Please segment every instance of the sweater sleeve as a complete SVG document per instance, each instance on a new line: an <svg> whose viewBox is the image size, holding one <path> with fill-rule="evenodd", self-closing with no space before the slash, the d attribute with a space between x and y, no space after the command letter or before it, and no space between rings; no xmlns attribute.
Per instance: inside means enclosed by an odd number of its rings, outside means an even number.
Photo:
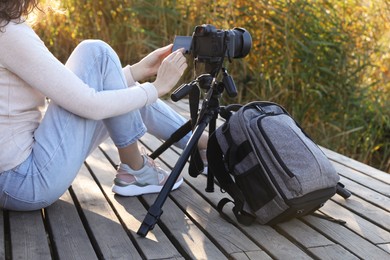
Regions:
<svg viewBox="0 0 390 260"><path fill-rule="evenodd" d="M128 65L123 68L123 72L125 76L127 83L128 86L131 87L129 86L134 86L136 83L133 77L131 70L130 65Z"/></svg>
<svg viewBox="0 0 390 260"><path fill-rule="evenodd" d="M42 93L67 110L73 113L86 118L97 120L119 115L155 102L158 97L157 91L152 83L137 84L136 86L124 89L98 92L84 83L72 72L68 69L52 55L39 38L27 24L10 24L6 27L6 31L0 34L0 60L3 66L15 74L33 88L37 89ZM135 84L129 66L123 69L129 87Z"/></svg>

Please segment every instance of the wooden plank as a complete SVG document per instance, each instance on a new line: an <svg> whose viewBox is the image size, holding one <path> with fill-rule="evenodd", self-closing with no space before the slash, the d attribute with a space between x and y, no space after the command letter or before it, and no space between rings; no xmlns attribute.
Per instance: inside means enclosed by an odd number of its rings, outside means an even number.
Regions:
<svg viewBox="0 0 390 260"><path fill-rule="evenodd" d="M287 234L295 240L305 248L322 247L324 246L333 245L334 243L321 234L316 231L312 228L308 226L301 221L297 219L292 220L287 222L281 223L277 225L280 230Z"/></svg>
<svg viewBox="0 0 390 260"><path fill-rule="evenodd" d="M140 255L122 226L116 215L106 200L100 189L88 171L85 166L83 166L72 185L72 188L77 197L79 205L81 205L83 214L93 236L94 243L96 243L95 252L98 245L99 252L97 250L98 257L106 259L118 258L127 259L141 259Z"/></svg>
<svg viewBox="0 0 390 260"><path fill-rule="evenodd" d="M87 163L102 187L108 200L112 204L122 223L131 234L132 238L137 244L146 259L156 259L160 258L167 259L173 258L177 259L181 258L180 254L168 238L158 226L154 228L153 232L149 232L145 239L136 234L142 222L147 211L137 197L125 197L114 195L111 189L115 172L114 166L110 165L101 151L97 150L87 158ZM118 162L119 160L118 155L110 140L110 146L106 143L102 144L104 152L111 156L112 160Z"/></svg>
<svg viewBox="0 0 390 260"><path fill-rule="evenodd" d="M329 158L332 160L344 165L355 170L365 174L371 177L381 181L390 185L390 174L384 172L365 164L348 157L328 149L323 147L321 147Z"/></svg>
<svg viewBox="0 0 390 260"><path fill-rule="evenodd" d="M5 259L5 238L4 225L4 221L3 210L0 210L0 259Z"/></svg>
<svg viewBox="0 0 390 260"><path fill-rule="evenodd" d="M141 250L146 259L184 259L178 250L174 245L164 233L158 225L155 226L152 232L149 232L147 236L144 238L136 234L144 218L147 211L140 202L137 198L130 198L112 195L116 201L114 205L126 227L133 235L136 242L138 246Z"/></svg>
<svg viewBox="0 0 390 260"><path fill-rule="evenodd" d="M387 197L390 197L390 193L389 184L385 183L380 180L372 178L369 176L358 171L336 162L333 162L333 164L338 173L342 176L349 179L354 181L365 187L369 188Z"/></svg>
<svg viewBox="0 0 390 260"><path fill-rule="evenodd" d="M358 167L350 167L346 164L333 161L339 171L348 188L353 192L355 199L345 205L336 198L334 203L323 208L324 212L330 215L334 211L339 214L346 214L352 221L350 226L344 227L329 221L317 218L307 217L300 225L301 231L297 233L296 226L288 221L284 227L279 226L275 229L267 226L255 225L248 227L237 227L270 255L274 258L288 258L292 255L302 258L308 258L312 257L324 259L355 259L356 257L367 258L371 255L378 256L378 259L390 256L386 253L388 246L387 214L389 211L387 207L389 200L389 187L386 182L387 178L378 172L373 173L375 178L371 178L370 172L366 172ZM190 186L184 195L189 197L188 190L202 194L214 207L223 194L217 193L209 194L204 192L206 180L204 176L193 179L187 175L187 166L183 169L183 173ZM172 167L176 162L178 155L173 150L168 150L162 155L162 159ZM190 205L190 210L182 206L190 216L196 216L202 224L205 218L199 209ZM146 134L141 140L153 150L159 145L160 141ZM303 231L307 233L309 229L310 239L301 238L298 233ZM181 205L186 205L187 197L174 200ZM238 252L236 257L248 257L246 253ZM375 234L366 235L372 227ZM364 209L362 214L359 208L362 204ZM273 243L276 238L283 242ZM232 214L228 213L229 218L234 219ZM380 217L384 211L386 217ZM288 244L288 250L282 247ZM375 213L379 207L379 213ZM287 253L281 256L281 252ZM182 189L181 187L176 193ZM375 221L374 225L371 221Z"/></svg>
<svg viewBox="0 0 390 260"><path fill-rule="evenodd" d="M390 254L390 243L385 244L379 245L380 249L381 248Z"/></svg>
<svg viewBox="0 0 390 260"><path fill-rule="evenodd" d="M214 243L218 243L218 247L224 250L226 255L230 256L235 253L240 252L246 253L247 252L257 252L260 254L263 250L254 243L243 233L233 225L226 225L226 221L221 221L221 218L217 210L215 209L198 194L187 185L183 184L175 193L172 198L197 224L199 226L204 229L206 233L213 237Z"/></svg>
<svg viewBox="0 0 390 260"><path fill-rule="evenodd" d="M340 254L343 255L348 254L350 253L346 253L346 250L340 250ZM149 137L146 139L150 139L152 137ZM148 143L154 143L152 142L148 141L150 142ZM274 250L271 251L274 252ZM153 147L152 149L154 149ZM314 252L313 250L312 252Z"/></svg>
<svg viewBox="0 0 390 260"><path fill-rule="evenodd" d="M349 210L362 217L366 219L385 230L390 231L390 212L380 209L356 196L352 196L346 200L338 196L334 196L332 199ZM336 214L335 206L332 213ZM377 229L373 229L373 231L380 231ZM349 214L349 211L342 211L345 212ZM389 241L388 238L385 240Z"/></svg>
<svg viewBox="0 0 390 260"><path fill-rule="evenodd" d="M61 198L45 210L45 214L52 233L53 240L53 244L57 248L55 249L57 256L61 259L96 259L96 254L91 243L71 197L68 190Z"/></svg>
<svg viewBox="0 0 390 260"><path fill-rule="evenodd" d="M245 252L234 253L231 255L231 259L240 260L258 259L264 260L269 259L273 259L263 251L261 252L256 251L254 252L249 252L251 251L243 253Z"/></svg>
<svg viewBox="0 0 390 260"><path fill-rule="evenodd" d="M278 229L279 230L293 239L299 244L303 247L308 249L314 256L320 259L359 259L348 251L339 245L330 240L322 234L305 224L301 221L297 219L294 219L287 222L281 223L277 225Z"/></svg>
<svg viewBox="0 0 390 260"><path fill-rule="evenodd" d="M172 196L172 198L178 198L174 200L185 208L186 212L190 212L189 215L197 221L197 225L202 227L210 233L215 234L220 233L219 230L223 229L227 232L222 235L216 235L214 239L219 243L219 247L223 248L228 255L241 251L252 251L252 253L257 251L259 254L263 254L261 249L259 248L238 230L235 230L233 226L226 227L220 226L219 221L220 219L218 214L215 209L211 208L209 204L204 201L201 197L195 193L184 184L176 193L180 193L181 195ZM194 245L187 248L187 250L196 251L195 249L199 246L199 242ZM221 257L223 258L226 256L220 255L220 250L217 250L218 254L213 256L212 259ZM151 205L155 201L150 199L150 196L144 196ZM208 221L214 217L218 222L215 223ZM176 228L177 223L173 223L173 228ZM168 156L164 156L164 160L167 160ZM206 255L210 258L210 252ZM201 254L196 257L203 257ZM203 237L200 241L205 241ZM201 245L203 249L206 246ZM211 251L214 255L216 252ZM168 212L172 212L170 208ZM211 248L215 248L214 244ZM164 209L166 206L164 203ZM184 226L188 226L188 222L187 224Z"/></svg>
<svg viewBox="0 0 390 260"><path fill-rule="evenodd" d="M16 212L10 211L9 216L11 238L12 252L12 259L26 259L33 260L52 259L51 255L50 250L48 243L47 236L44 225L41 211L20 212Z"/></svg>
<svg viewBox="0 0 390 260"><path fill-rule="evenodd" d="M390 243L390 232L383 228L389 228L390 226L379 226L369 220L369 215L372 214L373 209L377 215L374 217L380 217L381 212L371 208L367 204L363 202L359 199L355 197L351 197L347 200L341 199L335 196L334 200L339 200L342 204L347 205L355 204L360 206L360 210L358 209L361 216L360 216L341 206L333 201L329 201L319 210L327 215L337 219L341 219L347 222L345 226L352 230L356 233L375 244ZM383 214L383 223L387 223L390 219L389 215ZM367 216L368 220L364 218L362 218Z"/></svg>
<svg viewBox="0 0 390 260"><path fill-rule="evenodd" d="M366 178L366 180L361 176L360 175L360 180L362 183L367 184L367 179L369 183L369 187L374 187L378 188L378 184L379 186L379 190L383 192L384 192L385 195L388 195L388 193L385 193L389 191L388 186L389 185L381 185L380 182L376 182L376 181L372 179ZM350 256L351 254L344 249L340 251L343 255L346 251ZM350 177L352 174L349 175L349 176ZM382 228L381 231L383 232ZM383 175L380 176L383 177ZM387 233L386 230L385 233ZM350 173L349 171L348 173ZM378 173L377 175L379 175ZM386 234L385 236L387 236ZM352 256L353 258L353 255Z"/></svg>
<svg viewBox="0 0 390 260"><path fill-rule="evenodd" d="M239 228L246 233L249 238L254 241L268 254L275 258L288 259L293 255L297 258L308 259L312 257L306 256L308 255L286 238L280 234L274 229L268 226L254 225L248 227L239 225ZM206 197L215 208L221 198L227 196L223 194L216 188L214 193L207 193L204 189L206 185L206 176L199 176L196 178L189 177L188 172L188 163L182 173L188 182L200 193ZM163 153L164 161L172 167L176 162L179 155L170 149ZM153 150L157 148L161 143L154 137L148 134L147 134L141 139L145 144ZM232 220L235 219L229 205L226 205L226 210L227 214ZM226 225L232 225L221 218L220 221Z"/></svg>
<svg viewBox="0 0 390 260"><path fill-rule="evenodd" d="M185 252L187 254L186 258L193 259L226 259L226 257L218 248L188 216L176 206L172 200L168 198L164 204L163 209L163 213L160 220L166 230L175 240ZM151 194L143 196L143 197L149 206L155 201L157 195ZM171 195L176 197L177 191L173 191Z"/></svg>
<svg viewBox="0 0 390 260"><path fill-rule="evenodd" d="M334 245L329 245L312 248L308 249L320 259L325 260L335 260L339 259L348 260L352 260L359 259L359 258L355 256L341 246L336 244L332 244Z"/></svg>
<svg viewBox="0 0 390 260"><path fill-rule="evenodd" d="M187 254L186 258L199 259L226 259L226 257L202 231L169 199L164 204L164 213L160 220L171 238L175 240L176 245L184 250L183 254ZM142 196L142 198L147 202L149 207L154 202L157 195L153 194ZM107 154L112 153L109 150L104 148L112 141L108 140L101 146ZM154 234L156 227L148 234ZM155 253L160 251L154 247ZM143 213L146 215L147 211L146 208ZM141 221L143 221L143 217Z"/></svg>
<svg viewBox="0 0 390 260"><path fill-rule="evenodd" d="M342 177L341 176L341 181L345 186L346 188L352 192L354 197L357 196L362 199L370 203L383 210L390 212L390 198L383 195L375 191L349 179Z"/></svg>
<svg viewBox="0 0 390 260"><path fill-rule="evenodd" d="M238 224L241 229L248 234L248 236L252 239L264 249L272 258L281 259L291 259L291 256L294 256L294 259L313 259L303 249L299 247L293 242L278 232L273 228L269 226L264 225L256 224L249 226L245 226ZM226 208L227 215L230 219L235 221L234 216L230 208Z"/></svg>
<svg viewBox="0 0 390 260"><path fill-rule="evenodd" d="M254 224L250 226L246 226L238 224L232 211L232 206L228 204L224 207L224 212L231 221L235 222L238 228L248 236L253 241L258 245L269 255L273 258L282 259L289 259L292 255L297 259L310 259L312 258L294 243L270 226ZM202 193L215 207L222 197L228 197L224 194L221 194L217 188L214 193L206 193L204 190L205 180L204 176L198 176L197 178L191 181L191 184L199 188L198 192ZM222 218L219 216L219 221L224 225L233 225Z"/></svg>
<svg viewBox="0 0 390 260"><path fill-rule="evenodd" d="M307 216L303 218L315 229L326 236L335 243L340 245L345 248L350 252L359 257L365 259L389 259L390 255L383 250L377 247L362 237L342 225L323 219L313 216Z"/></svg>
<svg viewBox="0 0 390 260"><path fill-rule="evenodd" d="M170 100L167 100L166 103L167 104L176 111L180 114L187 119L189 119L190 118L189 105L182 102L174 102Z"/></svg>

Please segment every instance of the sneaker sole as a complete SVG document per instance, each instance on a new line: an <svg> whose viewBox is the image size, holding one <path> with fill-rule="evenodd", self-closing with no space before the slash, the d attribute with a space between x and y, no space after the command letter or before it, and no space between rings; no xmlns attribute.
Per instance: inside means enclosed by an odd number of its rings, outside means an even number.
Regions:
<svg viewBox="0 0 390 260"><path fill-rule="evenodd" d="M119 195L126 196L137 196L145 194L155 193L159 193L162 190L163 186L159 185L149 185L141 187L136 185L122 186L113 185L112 190L115 193ZM180 180L175 183L172 189L173 190L177 189L183 182L183 178L180 179Z"/></svg>

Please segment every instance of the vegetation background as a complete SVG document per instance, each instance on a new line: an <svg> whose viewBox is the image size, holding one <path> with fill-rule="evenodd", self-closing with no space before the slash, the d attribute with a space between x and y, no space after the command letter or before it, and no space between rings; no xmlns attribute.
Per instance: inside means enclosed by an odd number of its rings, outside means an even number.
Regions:
<svg viewBox="0 0 390 260"><path fill-rule="evenodd" d="M106 41L118 52L123 64L132 64L154 49L172 42L175 35L191 35L196 25L209 23L221 29L231 29L235 27L244 27L251 33L253 40L252 52L243 59L237 59L227 65L236 83L239 93L236 99L223 98L225 103L244 103L255 100L268 100L282 104L319 144L390 173L390 2L383 0L221 0L214 1L198 0L114 0L110 1L96 0L45 0L42 4L50 4L51 8L43 7L43 12L37 13L35 28L48 47L64 63L74 47L83 39L96 38ZM194 75L189 72L182 81L190 81Z"/></svg>

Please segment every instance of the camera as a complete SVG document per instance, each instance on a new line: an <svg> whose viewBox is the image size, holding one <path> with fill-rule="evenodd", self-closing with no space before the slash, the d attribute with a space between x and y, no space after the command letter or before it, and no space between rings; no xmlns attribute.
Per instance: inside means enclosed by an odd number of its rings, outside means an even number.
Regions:
<svg viewBox="0 0 390 260"><path fill-rule="evenodd" d="M181 48L185 48L185 53L192 54L196 60L200 62L211 63L220 62L224 57L233 58L244 58L249 52L252 45L252 39L250 34L245 28L236 28L229 30L216 29L213 25L207 24L196 26L192 36L176 36L174 42L173 51Z"/></svg>

